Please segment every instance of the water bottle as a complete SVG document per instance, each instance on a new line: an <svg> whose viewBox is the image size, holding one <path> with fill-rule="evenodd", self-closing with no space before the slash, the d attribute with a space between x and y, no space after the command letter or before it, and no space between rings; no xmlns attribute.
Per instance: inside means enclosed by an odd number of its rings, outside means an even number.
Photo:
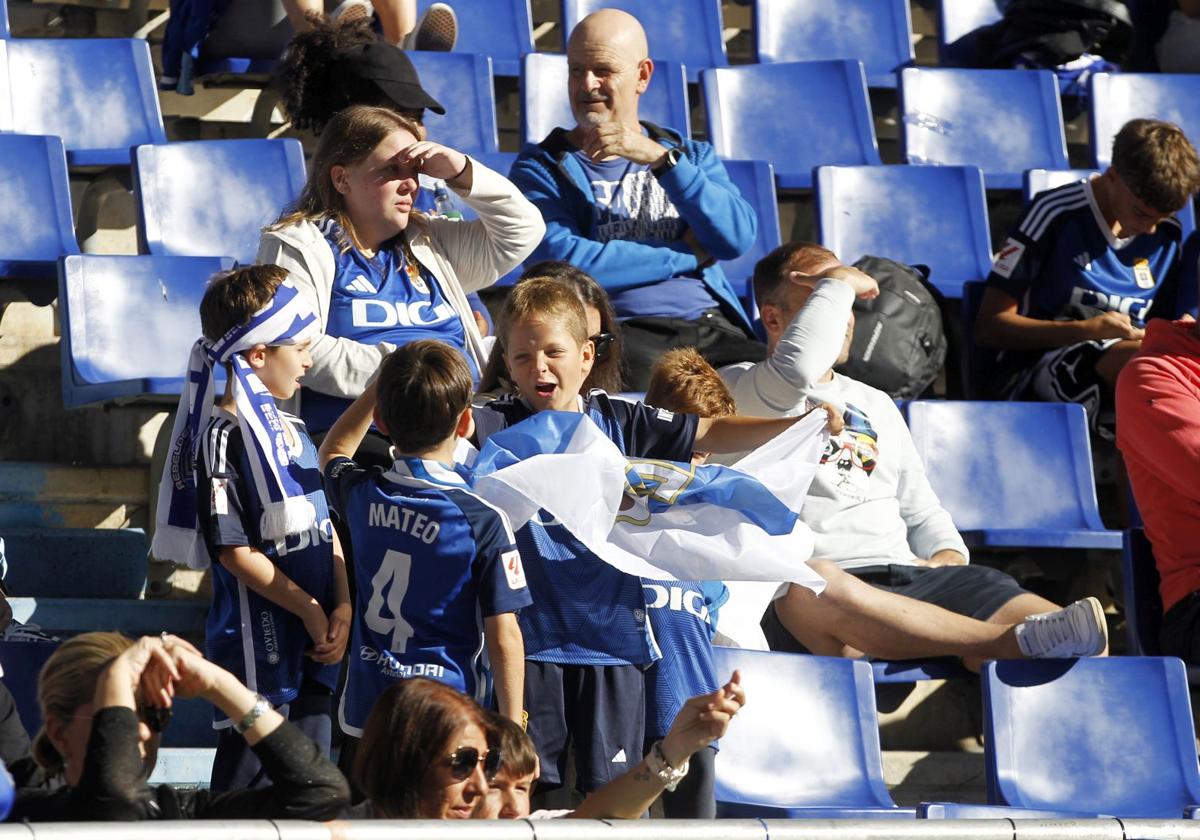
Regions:
<svg viewBox="0 0 1200 840"><path fill-rule="evenodd" d="M461 211L457 210L452 196L446 184L443 180L437 180L434 192L434 198L435 212L442 217L453 220L461 220L462 216Z"/></svg>

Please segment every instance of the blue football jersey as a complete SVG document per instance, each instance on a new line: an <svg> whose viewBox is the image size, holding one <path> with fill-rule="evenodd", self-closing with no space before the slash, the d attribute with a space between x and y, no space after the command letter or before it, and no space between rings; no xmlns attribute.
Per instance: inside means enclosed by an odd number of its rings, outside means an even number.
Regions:
<svg viewBox="0 0 1200 840"><path fill-rule="evenodd" d="M689 698L713 691L720 686L713 662L711 641L715 626L715 613L729 597L728 589L720 582L706 583L687 581L643 579L642 584L651 625L662 656L646 670L646 736L651 739L665 736L680 709Z"/></svg>
<svg viewBox="0 0 1200 840"><path fill-rule="evenodd" d="M431 273L418 264L410 266L398 239L381 247L373 257L366 257L354 247L343 252L337 240L341 228L331 220L326 220L320 224L334 258L334 274L325 333L333 337L346 338L368 345L387 342L398 346L421 339L441 340L457 348L467 359L476 380L479 374L465 351L466 339L462 321ZM307 388L303 392L302 413L307 424L314 430L328 429L352 401L319 393Z"/></svg>
<svg viewBox="0 0 1200 840"><path fill-rule="evenodd" d="M309 677L334 690L339 670L337 665L320 665L303 654L313 645L301 618L248 588L218 562L221 547L250 546L268 557L286 576L319 602L327 614L334 607L333 531L314 446L299 418L280 412L295 432L292 475L301 483L317 513L317 525L313 530L278 541L263 541L259 529L264 505L257 495L242 437L235 416L217 408L203 436L198 461L199 520L212 563L212 601L206 624L205 655L276 705L289 702L297 697L302 678ZM231 722L217 709L217 726L228 726Z"/></svg>
<svg viewBox="0 0 1200 840"><path fill-rule="evenodd" d="M647 617L640 579L621 572L600 559L543 510L538 519L519 528L517 536L534 604L521 613L520 621L527 659L570 665L645 665L659 657ZM581 408L624 453L632 457L690 460L697 426L695 415L677 414L638 403L614 398L597 389L581 401ZM475 412L477 441L481 446L492 433L520 422L535 413L524 401L508 395Z"/></svg>
<svg viewBox="0 0 1200 840"><path fill-rule="evenodd" d="M1159 317L1175 317L1179 295L1181 226L1174 217L1164 220L1153 233L1117 240L1095 202L1091 181L1080 181L1038 194L996 255L986 283L1017 300L1019 314L1045 320L1081 320L1109 311L1127 314L1135 325L1142 327L1152 311ZM1007 351L1003 355L1006 368L1022 369L1044 351Z"/></svg>
<svg viewBox="0 0 1200 840"><path fill-rule="evenodd" d="M326 484L333 506L349 529L354 568L356 603L346 682L338 708L343 731L359 737L374 700L393 680L418 675L444 682L486 704L490 699L490 678L485 653L483 618L525 609L532 601L511 527L504 515L472 493L458 474L439 463L413 458L399 458L390 470L362 468L349 459L337 458L326 467Z"/></svg>

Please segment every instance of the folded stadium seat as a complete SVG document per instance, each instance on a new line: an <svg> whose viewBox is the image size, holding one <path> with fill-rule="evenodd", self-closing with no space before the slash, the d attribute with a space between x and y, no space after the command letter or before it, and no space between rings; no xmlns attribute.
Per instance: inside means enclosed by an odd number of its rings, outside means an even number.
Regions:
<svg viewBox="0 0 1200 840"><path fill-rule="evenodd" d="M720 741L716 766L716 793L718 816L729 818L912 818L915 810L896 807L884 782L874 690L869 664L855 660L714 646L713 657L719 679L724 680L737 668L749 699Z"/></svg>
<svg viewBox="0 0 1200 840"><path fill-rule="evenodd" d="M455 11L458 24L458 34L454 52L487 55L492 58L494 73L499 76L516 77L520 72L520 63L523 56L534 51L531 10L529 0L454 0L451 4ZM418 15L424 12L435 0L418 0ZM422 75L423 85L426 78Z"/></svg>
<svg viewBox="0 0 1200 840"><path fill-rule="evenodd" d="M0 640L0 666L4 670L0 680L13 696L22 725L31 736L40 728L42 720L37 697L38 674L48 658L58 647L58 643L42 641L18 641Z"/></svg>
<svg viewBox="0 0 1200 840"><path fill-rule="evenodd" d="M538 143L556 127L572 128L574 123L567 91L568 72L566 56L561 54L532 53L523 57L520 85L521 99L521 143ZM650 83L638 102L640 119L680 131L685 137L690 136L690 116L685 68L676 61L655 61Z"/></svg>
<svg viewBox="0 0 1200 840"><path fill-rule="evenodd" d="M77 255L62 259L59 268L59 289L64 406L71 407L114 400L154 399L173 404L182 390L188 352L201 331L198 308L206 283L214 273L233 267L230 258L86 255Z"/></svg>
<svg viewBox="0 0 1200 840"><path fill-rule="evenodd" d="M1122 73L1097 73L1090 78L1090 135L1093 155L1097 168L1105 168L1110 164L1112 140L1126 121L1136 118L1155 118L1177 123L1194 143L1200 143L1200 74Z"/></svg>
<svg viewBox="0 0 1200 840"><path fill-rule="evenodd" d="M493 153L499 151L496 108L493 90L491 59L484 55L437 52L408 52L422 85L446 110L444 117L426 109L424 120L430 139L468 154Z"/></svg>
<svg viewBox="0 0 1200 840"><path fill-rule="evenodd" d="M909 0L839 0L838 4L823 0L755 0L755 56L759 63L832 59L855 59L863 61L870 87L896 88L898 70L915 62Z"/></svg>
<svg viewBox="0 0 1200 840"><path fill-rule="evenodd" d="M58 598L139 598L143 596L147 575L147 557L149 546L145 532L136 528L69 528L4 527L8 572L4 580L6 589L24 596ZM7 470L27 470L31 481L36 481L39 465L9 464Z"/></svg>
<svg viewBox="0 0 1200 840"><path fill-rule="evenodd" d="M912 164L975 165L982 169L989 189L1020 189L1024 170L1034 168L1069 169L1060 98L1053 72L1038 70L984 70L953 68L906 68L901 73L900 89L901 135L907 161Z"/></svg>
<svg viewBox="0 0 1200 840"><path fill-rule="evenodd" d="M988 800L990 804L1113 815L1119 818L1178 819L1200 802L1200 770L1184 663L1174 658L1112 657L1071 660L1006 660L986 663L982 677Z"/></svg>
<svg viewBox="0 0 1200 840"><path fill-rule="evenodd" d="M772 168L768 162L756 160L724 160L723 162L731 180L742 196L754 209L757 220L757 233L755 241L747 252L736 259L721 261L722 268L739 299L748 300L751 290L754 267L759 260L782 243L775 186Z"/></svg>
<svg viewBox="0 0 1200 840"><path fill-rule="evenodd" d="M164 630L195 641L202 641L209 605L208 601L114 599L102 598L56 598L10 597L8 601L18 622L37 624L45 633L67 637L94 630L118 631L130 636L157 635Z"/></svg>
<svg viewBox="0 0 1200 840"><path fill-rule="evenodd" d="M16 39L0 42L0 57L7 48L7 61L0 60L0 87L11 99L11 112L0 117L3 129L28 134L59 135L63 140L71 166L129 166L131 146L166 142L149 49L144 39Z"/></svg>
<svg viewBox="0 0 1200 840"><path fill-rule="evenodd" d="M701 77L710 138L718 154L723 158L766 160L773 165L778 186L787 189L812 187L812 168L823 165L881 165L862 62L854 60L831 60L742 66L704 71Z"/></svg>
<svg viewBox="0 0 1200 840"><path fill-rule="evenodd" d="M60 137L0 133L0 209L0 301L23 299L41 305L49 304L58 293L54 278L59 257L79 253L72 218L71 200L65 150Z"/></svg>
<svg viewBox="0 0 1200 840"><path fill-rule="evenodd" d="M937 6L939 61L940 66L972 66L976 57L973 34L978 30L1000 20L1003 16L1004 0L938 0Z"/></svg>
<svg viewBox="0 0 1200 840"><path fill-rule="evenodd" d="M819 240L849 264L864 255L884 256L909 264L929 266L931 282L948 298L961 298L963 283L986 278L991 266L988 220L983 175L975 166L916 167L918 166L821 166L814 172Z"/></svg>
<svg viewBox="0 0 1200 840"><path fill-rule="evenodd" d="M301 194L306 178L301 142L294 139L240 139L184 142L136 147L134 155L134 187L139 216L139 244L144 251L155 256L190 256L231 257L243 264L254 264L261 228L275 220Z"/></svg>
<svg viewBox="0 0 1200 840"><path fill-rule="evenodd" d="M1099 514L1084 407L1076 404L1052 403L930 401L918 400L907 404L906 415L918 455L922 458L930 484L968 546L1003 548L1121 549L1122 532L1105 529Z"/></svg>
<svg viewBox="0 0 1200 840"><path fill-rule="evenodd" d="M683 64L687 69L689 82L696 82L701 71L708 68L726 67L728 63L723 38L723 24L719 0L656 0L650 3L643 0L562 0L562 15L564 42L580 19L602 8L616 8L632 14L643 24L653 57Z"/></svg>

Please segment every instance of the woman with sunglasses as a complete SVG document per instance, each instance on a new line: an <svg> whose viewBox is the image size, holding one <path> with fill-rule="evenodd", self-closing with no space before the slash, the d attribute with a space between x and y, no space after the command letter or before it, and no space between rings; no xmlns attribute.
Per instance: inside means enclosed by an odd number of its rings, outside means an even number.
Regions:
<svg viewBox="0 0 1200 840"><path fill-rule="evenodd" d="M582 393L598 388L611 393L620 392L622 387L622 358L623 350L619 326L613 308L603 287L587 273L565 261L549 260L536 263L525 270L517 283L533 278L550 278L574 288L584 306L589 338L595 346L595 358L592 369L582 387ZM504 364L502 348L497 345L493 349L481 378L479 392L486 393L509 391L508 372Z"/></svg>
<svg viewBox="0 0 1200 840"><path fill-rule="evenodd" d="M418 676L395 682L380 695L369 714L355 758L354 779L367 801L345 812L348 818L433 819L470 819L488 793L488 779L499 770L502 755L491 743L489 727L479 706L466 695L445 684Z"/></svg>
<svg viewBox="0 0 1200 840"><path fill-rule="evenodd" d="M42 821L184 819L330 819L347 806L350 796L346 780L311 741L226 670L208 661L189 643L174 636L144 637L135 642L117 633L93 632L68 640L48 659L39 676L38 693L44 724L34 741L34 756L48 774L60 774L64 784L55 790L19 790L10 820ZM259 757L274 786L214 794L206 790L177 790L169 785L149 786L146 781L154 767L161 732L169 722L173 699L203 697L226 713Z"/></svg>

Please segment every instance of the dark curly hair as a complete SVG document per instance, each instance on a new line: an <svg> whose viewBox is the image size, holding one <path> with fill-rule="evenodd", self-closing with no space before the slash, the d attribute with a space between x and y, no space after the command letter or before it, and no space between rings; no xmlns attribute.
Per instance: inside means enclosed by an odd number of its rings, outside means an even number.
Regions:
<svg viewBox="0 0 1200 840"><path fill-rule="evenodd" d="M276 84L281 91L283 107L294 126L319 134L334 114L351 105L367 105L394 107L394 102L372 81L347 72L339 66L338 56L353 47L374 43L379 37L370 27L369 19L331 21L314 12L307 16L311 29L294 37L276 71Z"/></svg>

